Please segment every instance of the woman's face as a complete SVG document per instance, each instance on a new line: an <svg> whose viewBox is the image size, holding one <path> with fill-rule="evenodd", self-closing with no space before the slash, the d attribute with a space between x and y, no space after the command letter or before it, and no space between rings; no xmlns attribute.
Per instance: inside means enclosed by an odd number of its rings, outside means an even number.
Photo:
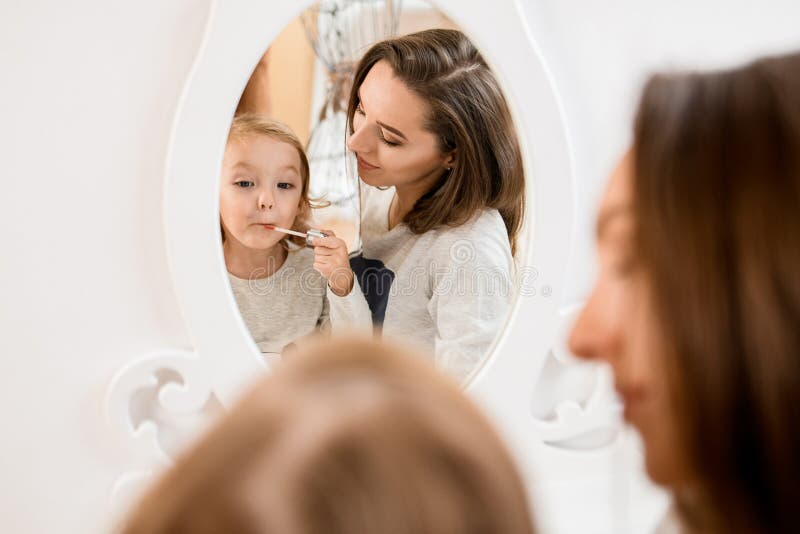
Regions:
<svg viewBox="0 0 800 534"><path fill-rule="evenodd" d="M652 293L634 255L633 242L634 223L632 205L632 177L631 158L628 154L619 164L612 176L602 201L597 221L597 241L599 260L597 280L587 302L574 326L569 339L570 350L577 356L607 362L612 367L617 391L624 403L624 418L640 432L645 447L645 462L648 473L655 482L669 486L680 486L689 478L679 451L675 418L669 399L663 345L660 339L653 310Z"/></svg>
<svg viewBox="0 0 800 534"><path fill-rule="evenodd" d="M353 133L348 140L348 148L357 155L359 176L369 185L378 186L433 185L443 172L454 163L454 153L442 154L436 135L424 129L428 110L425 101L411 91L402 81L395 77L390 65L384 60L378 62L371 68L359 89L359 103L353 118Z"/></svg>
<svg viewBox="0 0 800 534"><path fill-rule="evenodd" d="M268 249L275 245L284 237L282 233L264 228L265 223L291 229L300 208L302 191L301 162L296 149L290 144L262 135L250 135L243 139L229 141L224 155L220 193L220 215L226 238L231 238L248 248L262 250Z"/></svg>

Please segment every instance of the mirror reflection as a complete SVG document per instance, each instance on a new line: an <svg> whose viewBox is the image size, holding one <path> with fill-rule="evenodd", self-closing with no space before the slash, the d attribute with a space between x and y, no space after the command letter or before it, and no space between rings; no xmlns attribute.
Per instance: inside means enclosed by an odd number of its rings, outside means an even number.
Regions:
<svg viewBox="0 0 800 534"><path fill-rule="evenodd" d="M226 267L238 308L255 341L268 360L277 361L309 335L357 329L417 346L455 380L464 383L483 361L505 322L514 295L515 257L524 215L524 177L517 135L505 99L496 78L468 37L432 6L419 2L337 0L319 2L290 24L260 59L240 100L228 137L221 175L220 218Z"/></svg>
<svg viewBox="0 0 800 534"><path fill-rule="evenodd" d="M308 197L309 181L309 167L302 142L288 126L266 116L248 113L235 116L230 130L223 161L219 203L224 255L232 290L242 316L262 353L279 353L298 338L316 331L326 331L330 323L325 278L314 269L315 255L312 249L305 248L306 240L300 236L278 232L277 228L291 229L300 235L310 229L311 202Z"/></svg>

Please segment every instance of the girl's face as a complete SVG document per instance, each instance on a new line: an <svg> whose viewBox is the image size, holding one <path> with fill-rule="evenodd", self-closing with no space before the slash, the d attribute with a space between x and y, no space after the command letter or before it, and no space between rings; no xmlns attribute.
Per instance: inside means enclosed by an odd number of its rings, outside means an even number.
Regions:
<svg viewBox="0 0 800 534"><path fill-rule="evenodd" d="M447 168L454 164L454 153L443 154L440 150L439 143L435 135L424 129L428 109L426 103L395 76L390 65L384 60L378 62L371 68L359 89L359 103L353 118L353 133L348 140L348 148L357 155L359 175L366 184L377 186L396 186L433 184Z"/></svg>
<svg viewBox="0 0 800 534"><path fill-rule="evenodd" d="M676 487L688 481L687 470L678 445L676 417L669 399L663 347L653 310L652 295L645 276L638 267L633 248L632 178L631 159L629 154L620 163L612 177L602 202L597 221L597 237L599 261L597 280L587 302L574 326L569 339L570 350L577 356L607 362L613 369L616 389L624 403L624 418L640 432L644 444L646 469L656 483Z"/></svg>
<svg viewBox="0 0 800 534"><path fill-rule="evenodd" d="M243 139L229 141L224 154L220 195L220 215L226 239L234 239L248 248L261 250L268 249L275 245L284 237L282 233L264 228L265 223L290 229L300 209L302 193L301 160L296 148L285 142L262 135L250 135Z"/></svg>

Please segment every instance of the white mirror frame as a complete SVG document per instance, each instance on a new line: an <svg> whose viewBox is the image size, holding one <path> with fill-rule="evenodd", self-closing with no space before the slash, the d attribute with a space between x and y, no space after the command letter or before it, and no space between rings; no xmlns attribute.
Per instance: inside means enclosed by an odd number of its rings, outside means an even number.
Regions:
<svg viewBox="0 0 800 534"><path fill-rule="evenodd" d="M230 402L238 394L240 383L261 369L259 354L238 312L227 280L220 241L218 211L219 172L228 130L234 110L253 68L267 47L290 21L313 2L283 2L264 0L235 0L215 3L202 49L185 88L173 130L165 187L164 216L167 246L176 293L197 354L215 374L215 389L223 402ZM570 241L572 221L572 168L564 121L557 95L540 55L536 51L516 4L510 1L438 0L433 3L469 34L494 69L510 102L519 133L526 168L528 217L520 267L536 274L533 287L537 294L518 298L508 327L489 358L468 388L491 399L499 386L506 404L525 407L542 356L551 348L558 321L557 310ZM476 23L492 18L491 27Z"/></svg>
<svg viewBox="0 0 800 534"><path fill-rule="evenodd" d="M469 35L492 67L509 101L522 147L527 180L527 214L518 267L528 275L524 295L518 296L506 328L467 388L495 420L531 480L538 522L561 532L613 531L614 516L628 511L607 510L609 499L575 517L573 498L584 500L595 490L609 490L610 445L592 446L590 453L570 451L553 444L598 428L620 430L607 377L599 372L591 398L558 403L553 419L545 421L532 416L533 392L548 356L569 365L562 338L575 310L558 311L573 225L573 170L566 126L557 91L515 0L435 0L431 2ZM243 384L265 371L260 354L240 316L228 282L221 245L218 214L219 172L232 116L252 70L267 47L293 18L312 4L312 0L285 2L274 0L214 0L204 40L183 91L174 123L166 171L163 213L169 261L176 295L193 345L192 351L165 349L137 359L119 371L109 387L107 409L110 424L130 443L137 467L119 478L112 494L124 504L151 475L154 467L169 463L155 423L132 422L130 407L135 391L158 386L154 372L165 367L178 373L182 380L160 388L156 399L172 414L188 414L201 410L212 394L225 406L236 400ZM571 480L583 485L583 492L570 486ZM600 486L583 483L590 479L601 480Z"/></svg>

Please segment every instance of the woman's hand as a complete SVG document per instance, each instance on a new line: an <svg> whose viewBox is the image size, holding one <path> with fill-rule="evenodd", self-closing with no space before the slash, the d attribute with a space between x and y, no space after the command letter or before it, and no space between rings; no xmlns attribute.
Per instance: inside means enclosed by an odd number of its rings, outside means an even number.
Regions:
<svg viewBox="0 0 800 534"><path fill-rule="evenodd" d="M341 297L349 294L354 284L354 274L350 267L349 258L346 243L335 236L334 232L323 229L322 231L328 237L314 238L313 243L315 255L314 268L328 280L328 284L334 294Z"/></svg>

